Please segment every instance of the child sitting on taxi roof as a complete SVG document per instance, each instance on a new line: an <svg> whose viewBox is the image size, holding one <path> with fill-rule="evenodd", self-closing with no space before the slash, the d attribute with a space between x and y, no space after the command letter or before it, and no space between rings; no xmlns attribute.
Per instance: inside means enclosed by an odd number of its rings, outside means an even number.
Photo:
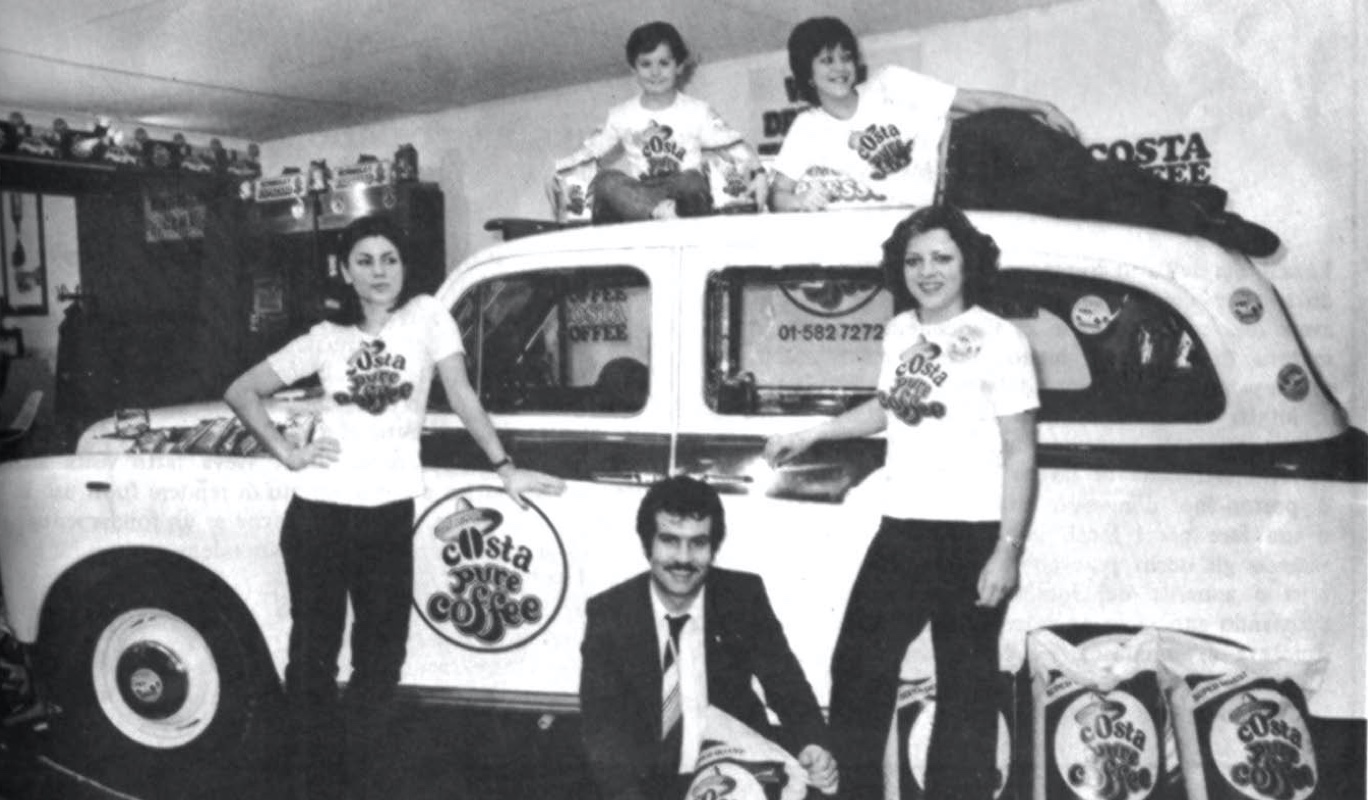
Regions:
<svg viewBox="0 0 1368 800"><path fill-rule="evenodd" d="M640 26L631 33L626 44L626 59L642 91L637 97L611 108L603 126L587 139L573 155L556 163L558 174L594 160L606 165L605 158L618 151L621 155L621 169L599 169L589 189L593 198L592 217L595 223L708 215L714 208L709 180L703 171L703 150L729 151L739 156L745 175L763 174L755 151L744 142L743 135L725 123L707 103L678 91L691 66L687 47L677 29L669 23L657 21Z"/></svg>

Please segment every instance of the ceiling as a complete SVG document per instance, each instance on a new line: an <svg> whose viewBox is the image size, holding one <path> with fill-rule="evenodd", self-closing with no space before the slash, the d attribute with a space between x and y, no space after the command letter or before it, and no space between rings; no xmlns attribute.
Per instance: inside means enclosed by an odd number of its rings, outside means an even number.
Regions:
<svg viewBox="0 0 1368 800"><path fill-rule="evenodd" d="M781 50L792 25L810 15L839 15L860 35L922 27L1054 4L1058 0L505 0L5 0L0 9L0 111L19 109L68 115L77 128L81 116L108 116L127 123L261 141L440 110L624 75L622 45L632 27L655 18L674 22L703 62Z"/></svg>

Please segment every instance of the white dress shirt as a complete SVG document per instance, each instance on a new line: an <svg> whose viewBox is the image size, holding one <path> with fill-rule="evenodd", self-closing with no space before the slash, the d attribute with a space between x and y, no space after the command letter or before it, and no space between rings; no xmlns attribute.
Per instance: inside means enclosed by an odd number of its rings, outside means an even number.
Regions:
<svg viewBox="0 0 1368 800"><path fill-rule="evenodd" d="M678 652L682 717L680 774L691 774L694 770L703 737L702 728L708 704L705 640L704 597L706 589L701 590L688 607L678 612L668 610L658 595L657 586L651 584L651 597L658 643L659 663L663 662L670 635L666 616L690 615L681 631Z"/></svg>

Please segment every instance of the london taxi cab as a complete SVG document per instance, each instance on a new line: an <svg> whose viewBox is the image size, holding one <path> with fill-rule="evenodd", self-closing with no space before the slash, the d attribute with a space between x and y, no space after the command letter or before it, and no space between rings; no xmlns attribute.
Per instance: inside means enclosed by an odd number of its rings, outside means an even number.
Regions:
<svg viewBox="0 0 1368 800"><path fill-rule="evenodd" d="M566 478L568 491L520 509L507 498L443 397L434 397L422 444L428 493L416 503L414 618L402 680L407 691L464 707L574 716L586 598L644 568L633 517L646 485L671 472L695 475L723 492L731 531L718 563L760 573L818 697L829 694L827 667L848 590L877 520L872 498L885 451L881 437L819 444L795 462L773 470L760 458L764 441L870 398L892 301L878 273L879 246L903 211L860 211L810 215L727 216L545 232L494 245L453 270L438 293L463 332L471 378L517 463ZM1311 712L1361 722L1365 716L1365 435L1350 425L1302 346L1273 285L1245 258L1200 240L1156 231L1014 214L971 214L1001 246L1004 272L994 311L1019 326L1031 342L1041 389L1038 504L1000 647L1005 670L1019 667L1028 630L1063 623L1171 627L1212 634L1261 651L1328 658L1329 667ZM167 771L252 740L284 666L290 618L277 538L289 490L281 465L251 456L255 443L219 403L151 411L145 429L107 420L88 429L75 455L1 465L0 566L11 623L21 640L38 645L59 707L53 731L78 740L91 770ZM272 401L272 412L286 430L306 430L313 397L291 390Z"/></svg>

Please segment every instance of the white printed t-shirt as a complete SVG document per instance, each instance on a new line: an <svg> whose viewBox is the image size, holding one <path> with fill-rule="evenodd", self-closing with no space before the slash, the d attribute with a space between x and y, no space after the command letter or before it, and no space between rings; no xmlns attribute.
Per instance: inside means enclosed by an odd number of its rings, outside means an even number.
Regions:
<svg viewBox="0 0 1368 800"><path fill-rule="evenodd" d="M975 305L948 321L923 325L912 310L898 315L887 325L877 396L885 410L887 447L883 513L893 518L968 521L992 521L1001 519L1003 468L998 417L1021 413L1038 407L1037 384L1028 340L1014 325Z"/></svg>
<svg viewBox="0 0 1368 800"><path fill-rule="evenodd" d="M620 142L626 160L625 171L636 178L658 177L693 169L701 169L703 150L728 148L744 140L742 134L732 128L705 102L677 92L674 102L666 109L647 109L640 103L640 96L612 108L603 127L596 131L567 162L574 164L607 156Z"/></svg>
<svg viewBox="0 0 1368 800"><path fill-rule="evenodd" d="M435 363L464 349L454 319L430 296L419 294L394 313L377 335L367 335L358 327L322 322L266 359L286 385L317 372L325 393L325 405L313 437L331 437L340 442L338 460L325 468L310 466L295 473L295 493L306 499L356 506L375 506L423 494L419 444Z"/></svg>
<svg viewBox="0 0 1368 800"><path fill-rule="evenodd" d="M818 106L804 111L795 118L773 164L775 171L793 180L800 195L813 185L821 186L832 207L922 206L934 202L940 165L940 144L957 87L907 69L890 65L858 88L859 98L855 114L848 120L839 119Z"/></svg>

